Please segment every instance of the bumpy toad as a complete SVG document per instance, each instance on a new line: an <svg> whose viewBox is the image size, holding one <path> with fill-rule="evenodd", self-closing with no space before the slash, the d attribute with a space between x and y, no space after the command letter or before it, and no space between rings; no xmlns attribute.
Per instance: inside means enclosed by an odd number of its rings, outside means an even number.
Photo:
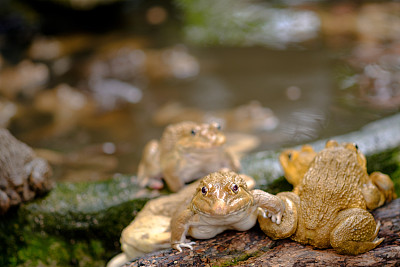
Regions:
<svg viewBox="0 0 400 267"><path fill-rule="evenodd" d="M366 209L374 209L395 198L393 183L388 176L378 172L368 175L366 168L366 158L355 145L345 143L340 145L335 141L329 141L324 149L315 155L303 177L296 177L301 180L293 184L297 187L297 193L289 192L283 192L276 195L286 204L281 224L277 225L266 219L260 218L259 222L262 230L271 238L276 239L289 237L294 240L303 244L309 244L317 248L324 248L333 247L338 253L356 255L373 249L382 242L384 238L377 238L380 222L376 223L373 217ZM306 148L308 156L313 153L310 149ZM291 155L287 160L298 160ZM296 166L292 163L283 166ZM307 164L307 159L302 164Z"/></svg>
<svg viewBox="0 0 400 267"><path fill-rule="evenodd" d="M0 129L0 214L5 213L11 207L32 199L37 195L39 195L49 191L52 185L50 179L51 173L51 169L46 160L36 156L33 150L25 144L19 141L5 129Z"/></svg>
<svg viewBox="0 0 400 267"><path fill-rule="evenodd" d="M171 191L175 192L184 186L184 184L200 178L210 173L218 170L222 168L227 168L233 170L238 170L240 165L238 157L225 146L226 138L224 134L220 131L219 125L215 123L207 124L200 124L192 122L180 122L182 123L172 124L165 129L160 141L152 140L145 146L142 158L139 164L138 171L138 178L142 185L149 185L154 188L158 188L162 187L161 178L163 178Z"/></svg>
<svg viewBox="0 0 400 267"><path fill-rule="evenodd" d="M250 190L254 185L254 180L250 177L230 171L223 170L208 175L201 179L185 187L177 193L150 200L137 215L130 225L123 230L121 237L121 241L123 253L115 257L107 266L118 266L133 258L159 249L172 247L180 251L184 247L192 248L192 242L186 241L186 235L201 239L211 238L225 230L232 229L243 231L249 229L255 225L258 217L269 216L276 224L280 223L284 207L282 200L270 194L260 190Z"/></svg>

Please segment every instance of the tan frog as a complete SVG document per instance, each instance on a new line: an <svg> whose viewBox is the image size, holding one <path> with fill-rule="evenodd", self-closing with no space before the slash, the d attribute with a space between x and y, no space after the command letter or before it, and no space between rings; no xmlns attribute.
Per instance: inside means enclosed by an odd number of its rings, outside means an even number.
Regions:
<svg viewBox="0 0 400 267"><path fill-rule="evenodd" d="M388 176L378 172L368 175L366 168L366 160L364 155L359 151L355 145L346 143L340 145L335 141L328 141L325 148L316 155L310 164L308 169L297 185L297 194L290 192L283 192L276 195L284 201L286 207L281 224L277 225L266 219L260 218L259 222L262 230L273 239L277 239L289 237L294 240L303 244L309 244L317 248L324 248L333 247L338 253L356 255L373 249L382 242L384 238L377 238L380 222L376 223L373 217L367 210L376 208L382 205L385 201L389 201L396 197L393 184ZM310 149L307 153L312 153Z"/></svg>
<svg viewBox="0 0 400 267"><path fill-rule="evenodd" d="M227 229L246 230L254 226L258 216L270 216L275 223L280 223L284 207L282 201L277 197L260 190L251 190L254 186L254 180L250 177L230 171L224 170L210 174L199 180L185 187L177 193L150 200L137 215L130 225L123 230L121 237L121 245L123 252L110 261L107 266L118 266L131 259L156 250L171 247L181 250L182 247L192 248L192 242L186 242L186 235L201 239L210 238Z"/></svg>
<svg viewBox="0 0 400 267"><path fill-rule="evenodd" d="M303 145L300 150L290 149L284 150L280 155L279 159L281 164L284 171L285 177L288 182L293 185L294 189L293 190L294 193L298 193L298 187L304 175L307 171L312 161L317 154L310 145Z"/></svg>
<svg viewBox="0 0 400 267"><path fill-rule="evenodd" d="M231 171L220 171L205 176L200 182L192 199L187 199L174 214L171 221L171 243L172 247L180 251L185 247L192 249L193 242L186 241L186 234L198 239L207 239L213 237L222 232L229 229L244 231L253 227L256 223L258 218L265 218L270 217L270 221L277 225L281 224L281 218L284 211L284 203L277 197L261 190L250 190L247 186L244 176Z"/></svg>
<svg viewBox="0 0 400 267"><path fill-rule="evenodd" d="M222 168L227 168L233 170L238 170L240 166L238 157L230 150L225 146L226 138L224 134L220 131L220 126L216 123L206 124L202 124L191 122L180 122L182 123L172 124L165 129L160 141L152 140L145 146L142 158L139 164L138 171L138 178L142 186L149 185L154 188L158 188L162 187L161 178L163 178L171 191L175 192L184 186L184 184L200 178L210 173L218 170Z"/></svg>

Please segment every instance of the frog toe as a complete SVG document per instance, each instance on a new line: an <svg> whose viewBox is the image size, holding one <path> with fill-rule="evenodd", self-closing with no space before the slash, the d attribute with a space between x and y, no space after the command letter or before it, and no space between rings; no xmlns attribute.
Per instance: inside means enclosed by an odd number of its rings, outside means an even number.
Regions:
<svg viewBox="0 0 400 267"><path fill-rule="evenodd" d="M297 212L298 196L293 193L289 192L284 192L277 195L284 203L285 207L283 212L279 212L274 214L269 213L267 216L270 215L268 219L266 216L259 216L258 220L261 228L265 234L269 237L273 239L280 239L289 237L296 231L297 227L297 221L298 219Z"/></svg>
<svg viewBox="0 0 400 267"><path fill-rule="evenodd" d="M188 242L186 243L181 243L173 244L173 246L172 247L180 252L182 252L182 248L190 248L188 249L193 250L193 246L191 246L197 244L194 242Z"/></svg>

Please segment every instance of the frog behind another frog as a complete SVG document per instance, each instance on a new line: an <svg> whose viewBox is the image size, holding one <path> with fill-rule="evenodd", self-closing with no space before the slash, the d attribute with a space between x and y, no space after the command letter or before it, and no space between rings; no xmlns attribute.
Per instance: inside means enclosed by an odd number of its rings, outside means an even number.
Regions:
<svg viewBox="0 0 400 267"><path fill-rule="evenodd" d="M382 242L384 238L377 238L380 224L375 222L374 218L366 209L372 210L395 198L393 183L388 176L378 172L368 175L366 168L366 158L354 145L345 143L340 145L334 141L329 141L324 149L318 153L313 152L308 146L299 153L304 153L308 158L304 160L297 166L301 166L300 173L304 173L304 166L309 162L304 175L294 175L294 171L285 168L296 166L295 161L299 161L299 158L293 157L293 153L284 152L281 157L286 174L292 175L288 180L295 186L294 192L282 192L277 195L285 204L286 208L280 225L274 224L267 219L261 218L259 222L262 230L271 238L278 239L288 237L303 244L309 244L317 248L324 248L333 247L338 253L356 255L371 250Z"/></svg>
<svg viewBox="0 0 400 267"><path fill-rule="evenodd" d="M145 146L142 158L139 164L138 171L138 177L142 185L149 185L154 188L162 188L161 178L163 178L171 191L175 192L182 188L184 184L193 181L219 169L226 168L233 170L238 170L240 166L238 156L225 146L226 138L217 123L206 124L202 124L191 122L180 122L182 123L172 124L165 129L160 141L152 140Z"/></svg>

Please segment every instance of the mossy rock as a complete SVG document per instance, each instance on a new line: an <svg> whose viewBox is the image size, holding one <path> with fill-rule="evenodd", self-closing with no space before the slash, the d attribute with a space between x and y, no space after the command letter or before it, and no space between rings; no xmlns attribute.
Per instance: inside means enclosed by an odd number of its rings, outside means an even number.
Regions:
<svg viewBox="0 0 400 267"><path fill-rule="evenodd" d="M104 182L62 183L57 185L48 195L43 198L21 206L18 210L14 210L1 218L0 225L1 232L0 237L0 243L2 243L0 265L5 266L9 265L13 266L22 265L66 266L73 265L83 266L92 265L96 262L100 261L104 262L111 257L113 253L119 250L119 237L122 230L133 219L136 212L141 209L150 197L150 192L139 188L135 181L130 176L119 176Z"/></svg>
<svg viewBox="0 0 400 267"><path fill-rule="evenodd" d="M121 176L104 182L86 183L68 183L58 184L54 190L46 197L42 199L21 207L20 212L30 223L33 230L44 231L48 233L82 237L89 233L93 236L97 236L100 234L102 238L107 238L114 237L134 218L134 213L141 209L150 196L148 191L143 190L128 176Z"/></svg>

